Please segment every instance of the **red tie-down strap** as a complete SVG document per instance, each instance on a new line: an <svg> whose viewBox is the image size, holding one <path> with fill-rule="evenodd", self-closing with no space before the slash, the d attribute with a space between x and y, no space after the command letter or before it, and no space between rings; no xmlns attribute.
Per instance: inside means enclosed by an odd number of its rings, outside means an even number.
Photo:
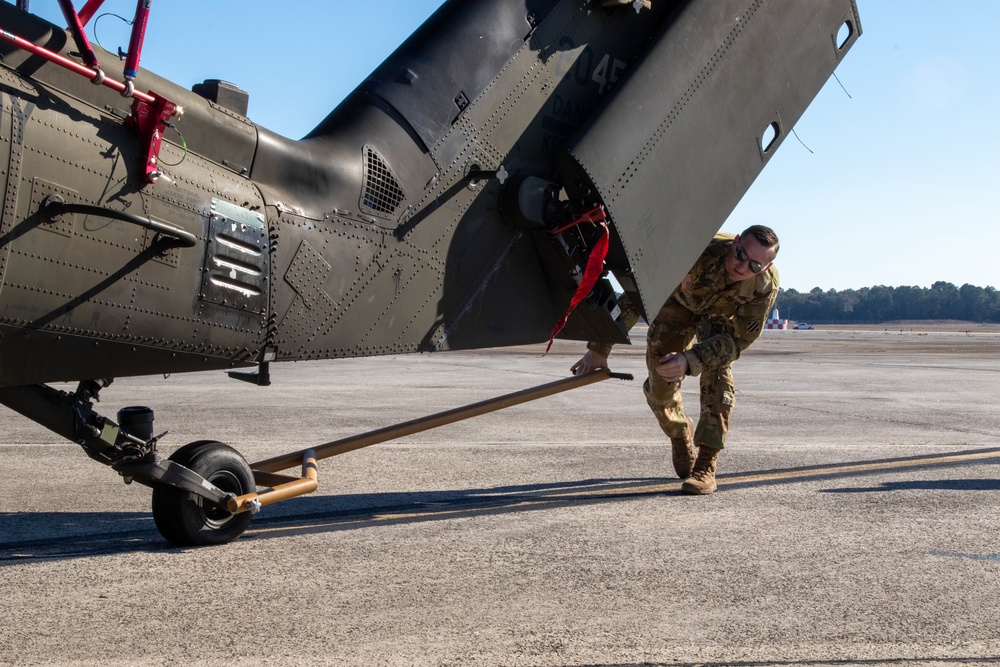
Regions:
<svg viewBox="0 0 1000 667"><path fill-rule="evenodd" d="M553 236L584 222L601 223L605 221L607 217L603 204L598 204L589 210L583 213L576 218L558 227L549 233Z"/></svg>
<svg viewBox="0 0 1000 667"><path fill-rule="evenodd" d="M563 317L556 324L544 353L549 351L557 334L562 330L576 305L588 295L603 272L604 261L609 247L609 230L606 222L603 222L606 218L602 205L586 213L571 224L561 227L559 232L583 221L600 222L602 233L592 249L582 278Z"/></svg>

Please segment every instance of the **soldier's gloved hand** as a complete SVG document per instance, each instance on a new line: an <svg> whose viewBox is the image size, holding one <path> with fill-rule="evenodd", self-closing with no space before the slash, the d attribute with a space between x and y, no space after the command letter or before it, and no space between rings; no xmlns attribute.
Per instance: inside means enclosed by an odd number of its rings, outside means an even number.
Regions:
<svg viewBox="0 0 1000 667"><path fill-rule="evenodd" d="M689 367L687 359L682 353L672 352L660 358L659 364L656 368L656 372L667 382L680 382L687 373Z"/></svg>
<svg viewBox="0 0 1000 667"><path fill-rule="evenodd" d="M608 359L592 350L588 350L584 356L571 367L571 371L574 375L585 374L603 368L608 368Z"/></svg>

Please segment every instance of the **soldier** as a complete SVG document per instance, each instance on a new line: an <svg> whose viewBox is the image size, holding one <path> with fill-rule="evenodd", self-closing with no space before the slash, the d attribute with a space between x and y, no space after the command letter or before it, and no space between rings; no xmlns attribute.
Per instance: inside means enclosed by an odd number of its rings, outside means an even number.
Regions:
<svg viewBox="0 0 1000 667"><path fill-rule="evenodd" d="M779 275L772 263L779 249L778 237L770 228L755 224L739 235L717 234L680 285L667 300L648 327L646 359L649 376L643 386L647 401L664 432L671 439L673 463L677 475L683 480L682 491L689 494L709 494L716 490L715 474L719 453L724 446L735 396L731 365L759 336L778 293ZM697 431L683 411L680 387L685 375L700 376L700 396L701 410ZM571 369L575 375L606 367L612 345L590 341L586 354ZM622 305L627 326L631 328L640 317L633 305L625 300Z"/></svg>

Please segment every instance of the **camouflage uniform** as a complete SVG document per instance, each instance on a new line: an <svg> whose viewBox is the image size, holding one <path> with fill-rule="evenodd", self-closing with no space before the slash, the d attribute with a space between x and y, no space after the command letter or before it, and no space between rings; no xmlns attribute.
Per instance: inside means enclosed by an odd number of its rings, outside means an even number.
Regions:
<svg viewBox="0 0 1000 667"><path fill-rule="evenodd" d="M701 412L694 438L694 445L720 449L724 447L735 396L731 365L759 336L778 294L779 276L773 265L750 279L727 285L725 258L732 250L733 235L719 233L699 258L682 284L673 292L648 327L646 360L649 374L643 389L649 405L666 435L671 438L688 438L691 426L683 411L680 382L667 382L655 372L661 357L671 352L682 352L687 359L689 375L700 375L700 394ZM638 319L638 313L630 303L624 303L625 322L630 329ZM610 354L611 344L591 342L587 347L603 356Z"/></svg>

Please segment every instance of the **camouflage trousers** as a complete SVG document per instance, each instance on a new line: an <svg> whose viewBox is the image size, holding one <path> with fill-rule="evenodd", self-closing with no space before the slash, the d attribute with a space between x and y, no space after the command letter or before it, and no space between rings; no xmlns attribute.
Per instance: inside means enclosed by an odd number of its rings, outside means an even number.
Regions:
<svg viewBox="0 0 1000 667"><path fill-rule="evenodd" d="M685 438L691 436L691 423L684 412L681 391L681 382L667 382L655 372L661 357L671 352L680 352L691 348L696 337L703 340L714 333L712 324L705 318L698 316L672 300L668 300L648 328L646 361L649 375L643 387L647 401L664 433L671 438ZM730 363L718 368L704 370L700 376L700 415L693 439L695 445L716 448L724 448L735 397L734 383Z"/></svg>

